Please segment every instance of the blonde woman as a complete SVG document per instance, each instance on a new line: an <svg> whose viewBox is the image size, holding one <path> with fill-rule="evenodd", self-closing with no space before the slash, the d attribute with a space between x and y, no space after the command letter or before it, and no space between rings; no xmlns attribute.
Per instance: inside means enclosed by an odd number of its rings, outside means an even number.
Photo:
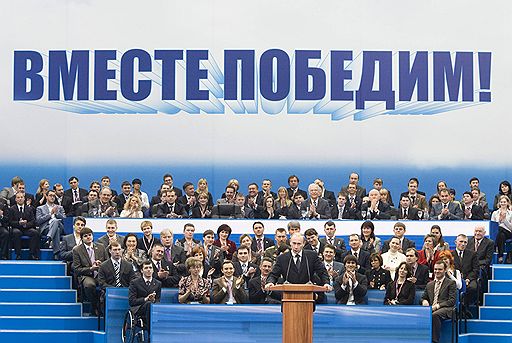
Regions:
<svg viewBox="0 0 512 343"><path fill-rule="evenodd" d="M120 215L121 218L143 218L142 205L142 203L139 197L135 195L129 197L124 206L124 208Z"/></svg>

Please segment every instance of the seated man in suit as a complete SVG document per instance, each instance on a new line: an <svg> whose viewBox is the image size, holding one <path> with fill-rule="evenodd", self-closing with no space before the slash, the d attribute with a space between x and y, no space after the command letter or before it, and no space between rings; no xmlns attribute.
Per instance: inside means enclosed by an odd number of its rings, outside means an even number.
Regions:
<svg viewBox="0 0 512 343"><path fill-rule="evenodd" d="M0 206L0 259L4 260L8 260L9 248L9 230L8 232L9 223L8 212L7 214L8 208L3 202Z"/></svg>
<svg viewBox="0 0 512 343"><path fill-rule="evenodd" d="M168 262L172 264L177 267L178 273L182 274L187 273L185 263L187 256L186 251L181 246L174 244L173 238L173 234L172 230L168 229L163 229L160 234L160 239L161 243L164 248L164 259Z"/></svg>
<svg viewBox="0 0 512 343"><path fill-rule="evenodd" d="M276 283L278 279L283 278L285 282L296 284L316 283L324 287L325 291L331 291L332 289L327 271L319 256L313 251L303 249L304 245L304 237L299 233L294 233L290 239L290 243L292 250L278 256L271 272L267 279L267 283L264 290L269 290Z"/></svg>
<svg viewBox="0 0 512 343"><path fill-rule="evenodd" d="M466 284L466 298L463 300L466 302L467 308L476 300L477 282L479 268L477 256L475 252L466 248L469 240L465 234L459 234L456 239L455 243L457 248L451 253L454 258L454 266L461 272L463 280Z"/></svg>
<svg viewBox="0 0 512 343"><path fill-rule="evenodd" d="M64 197L70 199L70 205L66 213L67 216L74 216L81 215L80 211L83 203L86 199L87 195L87 191L84 189L79 187L79 181L77 177L73 176L68 179L69 186L71 187L64 192Z"/></svg>
<svg viewBox="0 0 512 343"><path fill-rule="evenodd" d="M128 298L130 307L130 310L133 314L142 318L145 327L150 331L150 312L151 304L160 302L162 285L160 281L153 277L153 264L147 260L142 263L142 276L131 281L129 288Z"/></svg>
<svg viewBox="0 0 512 343"><path fill-rule="evenodd" d="M287 211L287 219L300 219L307 214L307 211L302 212L301 210L302 202L303 204L305 198L303 197L302 193L296 192L298 193L295 193L292 199L293 202L289 207Z"/></svg>
<svg viewBox="0 0 512 343"><path fill-rule="evenodd" d="M399 207L397 210L397 214L396 218L399 220L420 220L419 214L419 210L418 209L411 206L411 201L408 195L402 195L400 201ZM422 218L423 216L423 211L422 213Z"/></svg>
<svg viewBox="0 0 512 343"><path fill-rule="evenodd" d="M272 183L270 179L264 179L262 182L261 189L262 190L257 193L263 198L264 198L267 196L271 196L275 199L277 198L277 194L271 190L272 188Z"/></svg>
<svg viewBox="0 0 512 343"><path fill-rule="evenodd" d="M154 243L150 253L152 264L153 262L154 277L162 283L162 287L169 288L177 288L181 277L178 273L177 269L173 263L169 263L164 257L164 247L159 243Z"/></svg>
<svg viewBox="0 0 512 343"><path fill-rule="evenodd" d="M177 197L174 190L168 190L161 193L162 200L163 198L163 203L158 206L156 217L159 218L187 218L188 214L187 213L182 205L176 202Z"/></svg>
<svg viewBox="0 0 512 343"><path fill-rule="evenodd" d="M340 192L338 196L336 204L332 207L331 214L333 219L356 219L358 215L357 207L357 203L355 201L352 203L347 203L347 195Z"/></svg>
<svg viewBox="0 0 512 343"><path fill-rule="evenodd" d="M306 215L302 217L312 219L331 219L331 209L328 202L320 197L320 188L317 184L313 183L308 186L309 198L300 205L301 213L306 211Z"/></svg>
<svg viewBox="0 0 512 343"><path fill-rule="evenodd" d="M325 267L329 275L331 285L333 285L335 279L342 274L345 270L344 265L340 262L334 260L336 248L332 244L327 243L324 247L322 255L323 255L323 259Z"/></svg>
<svg viewBox="0 0 512 343"><path fill-rule="evenodd" d="M25 203L26 205L35 206L35 200L33 195L29 193L26 192L26 186L24 182L20 182L17 186L17 190L16 194L19 193L23 193L25 197ZM15 195L14 195L10 198L9 203L12 205L16 204Z"/></svg>
<svg viewBox="0 0 512 343"><path fill-rule="evenodd" d="M419 180L414 177L408 180L408 191L401 194L401 197L406 194L410 198L411 206L423 212L428 211L428 202L423 192L418 191ZM423 217L427 217L424 214Z"/></svg>
<svg viewBox="0 0 512 343"><path fill-rule="evenodd" d="M322 259L322 255L324 246L325 245L320 242L318 236L318 232L313 228L311 228L306 230L304 235L305 235L307 242L304 247L304 249L313 251Z"/></svg>
<svg viewBox="0 0 512 343"><path fill-rule="evenodd" d="M331 221L327 221L324 225L324 231L327 237L319 239L322 244L330 244L334 246L336 250L335 260L341 263L341 256L346 252L346 248L344 239L340 237L335 237L336 231L336 226L335 222Z"/></svg>
<svg viewBox="0 0 512 343"><path fill-rule="evenodd" d="M251 250L256 253L260 256L262 256L265 250L270 247L274 245L274 240L264 236L264 232L265 228L263 223L259 221L253 222L253 231L255 235L252 241L251 246Z"/></svg>
<svg viewBox="0 0 512 343"><path fill-rule="evenodd" d="M288 178L288 182L289 186L287 189L288 194L289 198L293 200L295 195L298 194L302 195L302 198L305 199L307 198L307 193L299 188L299 182L300 182L299 178L295 175L290 175ZM294 218L297 219L299 218Z"/></svg>
<svg viewBox="0 0 512 343"><path fill-rule="evenodd" d="M81 244L81 238L80 234L81 230L85 227L86 223L86 218L79 216L74 218L73 225L73 233L62 237L62 241L60 242L59 255L61 260L68 262L73 262L73 256L72 249L76 246Z"/></svg>
<svg viewBox="0 0 512 343"><path fill-rule="evenodd" d="M249 256L250 249L246 246L241 245L237 250L237 257L238 261L232 263L235 269L234 275L238 277L238 276L243 276L245 282L244 286L247 290L250 280L254 277L260 276L260 271L258 265L250 262L249 260L250 254Z"/></svg>
<svg viewBox="0 0 512 343"><path fill-rule="evenodd" d="M86 227L81 230L80 235L83 244L78 245L73 248L73 263L72 267L80 285L82 285L86 297L91 303L92 307L92 311L95 315L99 313L99 304L96 291L98 270L102 262L108 259L107 253L103 245L93 243L93 231L89 228Z"/></svg>
<svg viewBox="0 0 512 343"><path fill-rule="evenodd" d="M55 204L55 190L49 189L46 195L46 204L37 207L36 212L36 223L39 227L39 231L42 236L47 235L51 240L50 247L53 249L54 259L58 259L58 256L60 245L61 236L64 231L63 219L65 218L65 215L63 207Z"/></svg>
<svg viewBox="0 0 512 343"><path fill-rule="evenodd" d="M405 224L401 222L398 222L394 224L393 230L394 236L399 238L400 240L400 247L399 252L403 253L408 250L407 249L411 248L415 248L415 242L410 240L409 239L405 237L406 228ZM384 242L383 249L382 247L381 253L386 253L389 249L389 244L391 240L391 238Z"/></svg>
<svg viewBox="0 0 512 343"><path fill-rule="evenodd" d="M250 303L255 304L276 304L280 303L282 294L280 292L270 291L265 291L264 288L267 278L271 271L273 266L273 261L269 258L263 257L260 263L259 267L261 271L261 275L253 277L249 282L248 290Z"/></svg>
<svg viewBox="0 0 512 343"><path fill-rule="evenodd" d="M109 188L105 187L100 191L99 199L92 201L89 205L89 210L88 217L118 217L119 213L117 210L117 205L112 199L112 192Z"/></svg>
<svg viewBox="0 0 512 343"><path fill-rule="evenodd" d="M35 221L35 211L33 207L25 204L25 192L18 192L15 196L15 204L10 208L9 215L9 221L12 228L12 240L16 255L17 260L21 259L21 236L25 235L30 237L29 244L31 259L39 260L40 242L40 236L39 232L36 228Z"/></svg>
<svg viewBox="0 0 512 343"><path fill-rule="evenodd" d="M349 206L351 209L355 209L356 213L356 219L359 219L362 203L362 197L358 196L357 194L357 190L356 185L350 183L347 187L346 191L342 191L339 193L346 194L347 198L347 202Z"/></svg>
<svg viewBox="0 0 512 343"><path fill-rule="evenodd" d="M326 200L329 204L331 208L335 206L336 202L335 195L334 197L334 192L326 190L325 185L323 180L317 178L314 182L316 184L320 187L320 197Z"/></svg>
<svg viewBox="0 0 512 343"><path fill-rule="evenodd" d="M480 198L481 193L479 188L477 187L471 189L471 193L473 197L474 202L482 208L484 215L484 220L489 220L490 218L490 212L489 207L487 201L484 200Z"/></svg>
<svg viewBox="0 0 512 343"><path fill-rule="evenodd" d="M347 255L352 255L356 257L358 268L358 273L365 275L366 271L370 270L370 253L362 249L361 250L362 243L358 234L351 234L349 237L349 244L350 248L347 252L342 255L343 262Z"/></svg>
<svg viewBox="0 0 512 343"><path fill-rule="evenodd" d="M361 205L361 214L363 217L363 219L371 220L380 219L391 219L391 207L386 203L380 201L381 196L379 191L373 188L369 193L369 202Z"/></svg>
<svg viewBox="0 0 512 343"><path fill-rule="evenodd" d="M116 220L112 219L108 219L110 220L107 220L105 225L106 229L106 234L100 237L97 241L97 243L103 244L104 248L108 248L110 244L114 241L120 243L122 248L126 248L123 245L124 240L124 236L116 234L118 228Z"/></svg>
<svg viewBox="0 0 512 343"><path fill-rule="evenodd" d="M121 193L115 197L114 196L114 201L116 204L117 208L117 212L120 213L123 211L126 201L128 201L129 197L132 196L132 191L130 182L126 181L123 181L121 185Z"/></svg>
<svg viewBox="0 0 512 343"><path fill-rule="evenodd" d="M234 304L232 303L242 304L248 302L248 295L244 287L244 277L234 277L235 268L232 261L228 260L225 260L222 265L222 272L223 276L214 280L213 283L213 302L216 304Z"/></svg>
<svg viewBox="0 0 512 343"><path fill-rule="evenodd" d="M191 216L193 207L196 206L197 200L196 198L194 185L190 182L185 182L183 186L184 195L182 196L177 199L177 203L181 204L182 205L189 216L190 217Z"/></svg>
<svg viewBox="0 0 512 343"><path fill-rule="evenodd" d="M481 225L477 225L474 230L474 236L468 240L468 244L466 249L477 253L477 261L480 269L483 269L489 276L489 269L492 261L494 250L494 241L486 237L486 229Z"/></svg>
<svg viewBox="0 0 512 343"><path fill-rule="evenodd" d="M461 204L464 214L463 219L466 220L484 220L484 212L482 207L478 205L474 202L472 193L468 191L467 191L463 193L463 200Z"/></svg>
<svg viewBox="0 0 512 343"><path fill-rule="evenodd" d="M352 255L346 255L344 259L345 272L334 280L334 290L336 299L338 304L354 305L359 304L364 304L364 299L367 292L368 284L366 276L357 272L357 267L358 261L356 257Z"/></svg>
<svg viewBox="0 0 512 343"><path fill-rule="evenodd" d="M358 184L359 179L359 175L354 172L350 174L349 178L349 182L346 186L342 187L341 192L346 193L351 193L347 191L352 184L355 188L355 195L357 195L357 197L362 198L366 195L366 189Z"/></svg>
<svg viewBox="0 0 512 343"><path fill-rule="evenodd" d="M448 189L443 189L439 191L439 195L441 202L434 204L433 205L430 211L430 218L433 220L462 220L464 215L464 214L459 204L451 201L450 193Z"/></svg>
<svg viewBox="0 0 512 343"><path fill-rule="evenodd" d="M3 205L8 207L14 205L14 203L11 203L10 200L18 191L18 184L23 183L24 183L23 179L22 179L18 176L16 176L11 179L11 187L4 187L0 193L0 201Z"/></svg>
<svg viewBox="0 0 512 343"><path fill-rule="evenodd" d="M109 253L111 257L101 264L98 271L98 281L100 286L104 292L107 287L128 287L130 283L136 276L131 263L123 259L122 256L123 250L120 243L116 241L112 241L109 246Z"/></svg>
<svg viewBox="0 0 512 343"><path fill-rule="evenodd" d="M455 282L446 277L446 270L447 268L444 262L440 260L435 263L434 268L434 280L428 283L422 296L422 300L421 304L424 306L432 306L432 341L438 343L440 338L441 326L443 320L452 318L454 308L456 300L456 294L457 290Z"/></svg>
<svg viewBox="0 0 512 343"><path fill-rule="evenodd" d="M424 289L426 285L429 280L429 270L428 266L417 263L419 257L418 252L415 248L408 248L405 253L406 259L407 264L411 267L412 272L412 276L408 278L408 281L414 283L417 289Z"/></svg>
<svg viewBox="0 0 512 343"><path fill-rule="evenodd" d="M98 208L93 208L93 204L97 203L97 199L99 198L99 192L93 189L91 189L88 193L87 198L87 202L83 203L82 207L80 211L80 216L85 216L85 217L89 216L89 212L94 213L94 210Z"/></svg>

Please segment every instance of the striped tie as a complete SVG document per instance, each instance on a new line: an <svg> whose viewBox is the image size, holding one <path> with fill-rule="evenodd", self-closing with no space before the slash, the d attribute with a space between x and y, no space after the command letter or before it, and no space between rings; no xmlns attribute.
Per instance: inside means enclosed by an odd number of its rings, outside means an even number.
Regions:
<svg viewBox="0 0 512 343"><path fill-rule="evenodd" d="M115 282L115 287L121 287L120 274L120 262L115 262L114 264Z"/></svg>

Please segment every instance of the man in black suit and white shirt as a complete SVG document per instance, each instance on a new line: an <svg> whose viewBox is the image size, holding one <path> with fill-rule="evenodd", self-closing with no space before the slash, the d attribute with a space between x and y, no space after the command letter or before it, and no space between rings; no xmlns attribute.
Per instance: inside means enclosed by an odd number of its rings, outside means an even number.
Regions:
<svg viewBox="0 0 512 343"><path fill-rule="evenodd" d="M369 202L362 205L361 207L361 211L363 218L367 220L384 219L391 219L391 207L386 203L380 201L380 193L377 189L372 189L369 193Z"/></svg>
<svg viewBox="0 0 512 343"><path fill-rule="evenodd" d="M484 213L483 208L475 203L473 199L473 195L470 191L463 192L463 197L461 205L464 215L463 220L484 220Z"/></svg>
<svg viewBox="0 0 512 343"><path fill-rule="evenodd" d="M81 206L84 201L86 201L87 195L87 190L79 187L79 181L77 177L71 176L68 181L70 186L71 187L64 192L64 197L71 199L71 206L69 209L70 212L65 215L70 216L81 215L81 213L77 213L81 210Z"/></svg>
<svg viewBox="0 0 512 343"><path fill-rule="evenodd" d="M248 285L250 280L254 277L260 276L260 271L258 265L254 264L249 261L249 248L246 246L240 246L237 250L237 257L238 261L232 263L235 269L234 276L238 277L242 275L245 281L244 287L248 290Z"/></svg>
<svg viewBox="0 0 512 343"><path fill-rule="evenodd" d="M341 263L341 256L346 252L346 248L344 239L336 236L336 225L333 221L329 221L324 224L324 230L326 237L320 239L320 242L324 244L330 244L334 246L336 250L335 260Z"/></svg>
<svg viewBox="0 0 512 343"><path fill-rule="evenodd" d="M313 219L331 219L331 210L328 202L320 197L320 188L317 184L313 183L309 185L308 190L310 197L305 201L301 205L301 211L307 211L306 218Z"/></svg>
<svg viewBox="0 0 512 343"><path fill-rule="evenodd" d="M415 248L415 242L405 237L406 228L405 224L401 222L396 222L393 228L393 230L394 236L400 239L400 244L401 246L399 250L400 253L404 253L407 249L411 248ZM384 242L381 252L382 253L386 253L389 249L389 245L392 238L390 238Z"/></svg>
<svg viewBox="0 0 512 343"><path fill-rule="evenodd" d="M463 234L459 234L455 240L456 248L452 253L454 260L454 266L461 272L463 280L466 284L466 305L471 304L475 298L477 287L477 280L479 268L477 256L475 252L467 249L468 240L467 236Z"/></svg>
<svg viewBox="0 0 512 343"><path fill-rule="evenodd" d="M319 278L319 284L324 286L325 291L331 291L332 289L327 271L322 261L314 251L303 250L304 244L304 237L297 232L291 236L290 242L292 250L278 256L275 264L268 278L265 286L265 290L269 290L276 283L278 279L282 277L286 283L300 284L313 283L315 275Z"/></svg>
<svg viewBox="0 0 512 343"><path fill-rule="evenodd" d="M251 248L252 252L257 252L259 256L263 255L264 251L268 248L274 246L274 240L264 236L264 225L261 221L257 221L253 223L253 231L255 235L252 241Z"/></svg>
<svg viewBox="0 0 512 343"><path fill-rule="evenodd" d="M400 200L400 204L398 209L397 210L397 219L400 220L420 220L418 213L419 211L418 209L411 206L411 201L408 195L402 195Z"/></svg>
<svg viewBox="0 0 512 343"><path fill-rule="evenodd" d="M349 204L347 201L347 195L340 192L338 195L337 202L332 208L331 212L332 216L332 219L357 219L358 214L357 207L357 203L353 202L353 204Z"/></svg>
<svg viewBox="0 0 512 343"><path fill-rule="evenodd" d="M117 206L117 210L120 214L123 211L125 203L127 202L130 196L132 196L132 190L131 185L129 181L123 181L121 185L121 193L114 198L114 202L115 202Z"/></svg>
<svg viewBox="0 0 512 343"><path fill-rule="evenodd" d="M288 194L290 199L294 200L294 195L297 194L301 194L304 200L305 199L307 198L307 193L299 188L299 179L296 175L292 175L288 177L288 182L289 186L287 189Z"/></svg>
<svg viewBox="0 0 512 343"><path fill-rule="evenodd" d="M406 262L411 268L412 272L412 276L407 279L416 285L416 289L424 289L429 280L429 268L425 265L419 264L417 263L419 256L418 251L414 248L408 248L405 253L406 258Z"/></svg>
<svg viewBox="0 0 512 343"><path fill-rule="evenodd" d="M368 285L368 281L366 276L357 271L357 265L358 261L356 257L352 255L347 255L344 259L345 272L334 281L334 290L336 299L338 304L350 304L348 305L364 304L364 298L367 292Z"/></svg>
<svg viewBox="0 0 512 343"><path fill-rule="evenodd" d="M73 225L73 233L62 237L62 241L60 242L59 253L60 259L67 262L73 262L73 255L72 250L76 245L80 245L82 243L80 235L81 230L85 227L86 223L86 218L79 216L74 218Z"/></svg>
<svg viewBox="0 0 512 343"><path fill-rule="evenodd" d="M130 308L130 311L134 314L141 317L143 319L144 325L149 331L150 327L150 312L151 304L160 302L162 285L161 282L153 277L153 266L151 261L144 261L142 265L142 277L135 279L130 283L128 296Z"/></svg>
<svg viewBox="0 0 512 343"><path fill-rule="evenodd" d="M358 185L359 179L359 175L354 172L350 174L349 179L349 184L346 186L342 187L341 192L346 193L348 193L348 186L353 184L356 188L356 193L355 193L358 197L362 199L366 194L366 190L365 188Z"/></svg>
<svg viewBox="0 0 512 343"><path fill-rule="evenodd" d="M260 266L261 275L253 277L249 282L248 290L250 303L255 304L279 304L282 296L281 292L269 291L265 291L264 288L267 278L270 273L272 269L273 263L272 259L265 257L260 262Z"/></svg>
<svg viewBox="0 0 512 343"><path fill-rule="evenodd" d="M347 252L342 255L343 262L347 255L352 255L356 257L358 262L358 273L365 275L366 271L370 270L370 253L366 251L361 249L361 242L360 238L358 234L351 234L349 237L349 242L350 248Z"/></svg>
<svg viewBox="0 0 512 343"><path fill-rule="evenodd" d="M159 218L183 218L188 216L188 215L183 206L176 202L177 196L174 190L162 191L161 197L165 201L158 206L156 217Z"/></svg>
<svg viewBox="0 0 512 343"><path fill-rule="evenodd" d="M12 230L12 240L16 254L16 258L17 260L21 259L21 236L25 235L30 237L29 244L31 259L39 260L40 240L40 232L36 229L35 218L35 211L33 207L25 204L25 192L18 192L15 196L15 204L9 209L9 220Z"/></svg>
<svg viewBox="0 0 512 343"><path fill-rule="evenodd" d="M168 262L164 257L164 247L159 243L154 243L154 244L151 250L151 261L153 264L153 277L160 281L162 283L162 287L170 288L174 288L178 287L179 280L181 279L180 274L179 276L174 264Z"/></svg>

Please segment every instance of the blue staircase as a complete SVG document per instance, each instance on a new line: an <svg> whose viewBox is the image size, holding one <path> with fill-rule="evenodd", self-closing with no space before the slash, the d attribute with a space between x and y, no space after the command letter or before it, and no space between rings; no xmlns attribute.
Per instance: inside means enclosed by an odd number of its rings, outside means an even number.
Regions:
<svg viewBox="0 0 512 343"><path fill-rule="evenodd" d="M489 293L484 294L484 301L479 310L479 319L472 320L468 320L468 333L460 335L459 342L464 343L481 343L479 342L491 343L512 342L512 265L495 264L493 267L493 273L492 278L489 282Z"/></svg>
<svg viewBox="0 0 512 343"><path fill-rule="evenodd" d="M105 343L105 333L97 331L98 322L96 317L82 317L82 305L77 302L76 291L71 289L71 278L66 275L66 264L58 261L0 261L0 342L35 342L42 343L46 342L99 343Z"/></svg>

